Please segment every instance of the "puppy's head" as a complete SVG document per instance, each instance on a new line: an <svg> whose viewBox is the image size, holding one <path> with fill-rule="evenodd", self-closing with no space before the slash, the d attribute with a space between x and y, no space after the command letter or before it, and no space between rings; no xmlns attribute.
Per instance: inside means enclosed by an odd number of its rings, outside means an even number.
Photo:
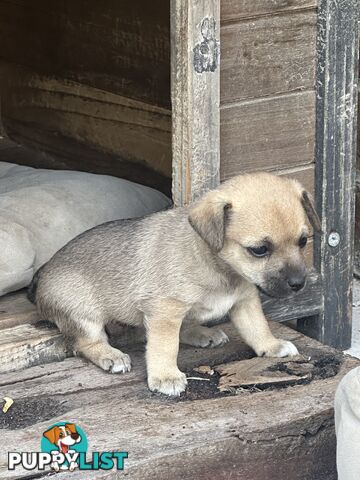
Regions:
<svg viewBox="0 0 360 480"><path fill-rule="evenodd" d="M306 284L306 268L303 252L310 233L309 222L315 231L320 231L321 225L309 195L297 181L265 173L236 176L222 185L218 189L208 193L190 207L189 222L207 245L236 272L270 296L277 297L284 297L301 290Z"/></svg>

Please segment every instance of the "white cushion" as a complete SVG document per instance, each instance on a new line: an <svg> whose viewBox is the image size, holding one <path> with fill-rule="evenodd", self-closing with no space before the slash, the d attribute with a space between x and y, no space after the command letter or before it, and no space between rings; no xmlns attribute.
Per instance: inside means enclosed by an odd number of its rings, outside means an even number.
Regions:
<svg viewBox="0 0 360 480"><path fill-rule="evenodd" d="M51 258L53 254L73 238L84 231L97 225L111 220L138 217L169 207L171 202L165 195L153 189L118 178L81 172L38 169L8 163L0 161L0 296L28 285L37 269Z"/></svg>

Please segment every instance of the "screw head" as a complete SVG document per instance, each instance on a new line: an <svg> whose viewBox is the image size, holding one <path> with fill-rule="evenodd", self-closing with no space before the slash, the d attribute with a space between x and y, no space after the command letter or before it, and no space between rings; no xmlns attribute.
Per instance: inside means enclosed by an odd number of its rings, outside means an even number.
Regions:
<svg viewBox="0 0 360 480"><path fill-rule="evenodd" d="M340 242L340 236L338 232L334 231L335 232L331 232L328 237L328 242L329 246L334 247L338 246Z"/></svg>

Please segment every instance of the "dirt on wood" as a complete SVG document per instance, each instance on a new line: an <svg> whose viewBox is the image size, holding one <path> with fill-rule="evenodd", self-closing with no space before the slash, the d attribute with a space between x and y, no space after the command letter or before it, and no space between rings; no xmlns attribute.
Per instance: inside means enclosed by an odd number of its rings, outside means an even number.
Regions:
<svg viewBox="0 0 360 480"><path fill-rule="evenodd" d="M284 359L274 359L274 364L268 368L269 373L275 372L282 372L286 374L284 382L276 382L272 383L268 381L263 383L242 385L232 385L228 390L224 389L219 390L219 384L221 380L222 376L217 369L216 365L203 366L201 369L194 369L187 372L188 382L187 390L176 400L181 401L189 401L213 398L217 398L230 395L244 395L255 394L261 391L289 388L294 385L303 385L308 384L313 381L333 377L339 372L342 361L342 357L341 353L325 353L320 349L309 348L302 352L304 355L302 359L284 361ZM286 375L298 377L298 381L286 382ZM242 358L232 358L231 361L244 360L243 355ZM208 369L210 373L205 373Z"/></svg>
<svg viewBox="0 0 360 480"><path fill-rule="evenodd" d="M6 429L15 430L25 428L40 422L49 420L62 413L65 413L68 409L66 402L62 402L52 398L43 398L29 397L16 400L5 414L0 408L0 429Z"/></svg>

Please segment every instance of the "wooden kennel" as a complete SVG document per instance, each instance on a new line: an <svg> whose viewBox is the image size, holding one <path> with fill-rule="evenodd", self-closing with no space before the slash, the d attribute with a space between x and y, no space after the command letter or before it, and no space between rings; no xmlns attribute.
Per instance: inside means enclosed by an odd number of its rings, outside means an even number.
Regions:
<svg viewBox="0 0 360 480"><path fill-rule="evenodd" d="M309 250L309 263L314 263L315 270L307 290L291 302L266 302L266 311L275 321L297 319L303 330L328 344L343 348L349 347L351 334L351 293L354 209L353 197L356 119L358 39L358 2L354 0L256 0L220 0L86 1L0 0L1 159L40 167L77 169L120 176L158 188L172 196L176 205L188 203L223 180L242 172L264 170L296 177L314 193L323 228L323 236L314 239L313 252Z"/></svg>
<svg viewBox="0 0 360 480"><path fill-rule="evenodd" d="M267 316L277 322L296 320L299 329L324 343L343 349L351 344L351 284L352 280L359 9L359 0L75 0L0 0L0 160L46 168L73 169L115 175L158 188L172 197L175 205L187 204L222 181L242 172L265 170L297 178L314 194L324 233L308 246L308 266L314 266L307 289L290 301L263 300ZM278 322L271 325L277 334L295 342L303 352L328 365L317 379L280 390L240 392L240 396L190 397L178 402L153 395L146 388L142 346L129 346L135 367L127 376L110 376L69 353L58 330L42 324L23 291L0 298L0 397L10 396L16 401L6 415L0 411L0 427L5 447L27 451L38 447L40 429L60 419L72 420L86 428L93 450L129 448L129 478L265 479L336 480L335 445L332 409L334 391L341 377L358 363ZM251 354L235 335L233 342L218 350L181 349L179 363L184 370L201 365L217 365L250 358ZM3 450L0 455L1 478L15 478L6 468ZM71 478L95 478L98 474L75 472ZM40 478L41 474L21 473L20 478Z"/></svg>

